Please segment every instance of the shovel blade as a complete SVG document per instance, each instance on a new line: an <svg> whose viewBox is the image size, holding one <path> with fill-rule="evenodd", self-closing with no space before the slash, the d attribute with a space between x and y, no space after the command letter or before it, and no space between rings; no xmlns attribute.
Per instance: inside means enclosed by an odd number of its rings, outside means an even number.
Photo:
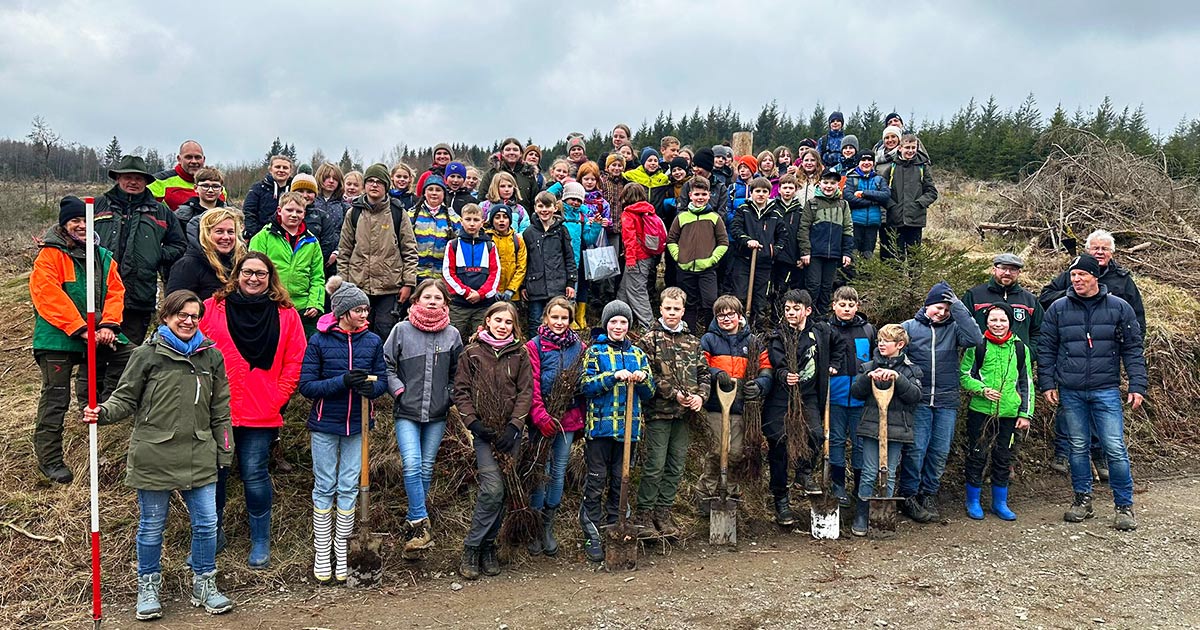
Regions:
<svg viewBox="0 0 1200 630"><path fill-rule="evenodd" d="M885 532L894 533L896 529L897 515L897 506L901 499L893 498L874 497L869 499L869 527L878 532Z"/></svg>
<svg viewBox="0 0 1200 630"><path fill-rule="evenodd" d="M375 586L381 582L383 570L382 559L379 553L382 545L381 538L360 532L360 535L349 540L347 557L348 571L346 583L349 588L367 588Z"/></svg>
<svg viewBox="0 0 1200 630"><path fill-rule="evenodd" d="M811 523L810 528L811 534L814 539L822 539L835 540L839 538L840 530L840 511L836 499L832 501L814 501L810 508ZM827 505L831 502L833 506Z"/></svg>
<svg viewBox="0 0 1200 630"><path fill-rule="evenodd" d="M638 543L638 533L636 528L627 524L623 527L615 526L608 529L609 541L605 548L605 566L610 571L629 571L637 569Z"/></svg>
<svg viewBox="0 0 1200 630"><path fill-rule="evenodd" d="M728 545L733 546L737 544L737 506L735 501L715 499L711 502L710 517L710 544L719 545Z"/></svg>

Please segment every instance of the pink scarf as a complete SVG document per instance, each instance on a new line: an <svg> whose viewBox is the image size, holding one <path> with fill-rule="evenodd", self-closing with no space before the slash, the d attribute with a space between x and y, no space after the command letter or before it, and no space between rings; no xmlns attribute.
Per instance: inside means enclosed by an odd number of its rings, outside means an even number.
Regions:
<svg viewBox="0 0 1200 630"><path fill-rule="evenodd" d="M414 327L423 332L432 333L439 332L445 329L449 323L449 311L445 308L432 308L415 305L409 309L408 318L410 322Z"/></svg>
<svg viewBox="0 0 1200 630"><path fill-rule="evenodd" d="M485 329L478 332L477 339L497 351L515 342L515 337L511 335L509 337L502 339L498 339Z"/></svg>

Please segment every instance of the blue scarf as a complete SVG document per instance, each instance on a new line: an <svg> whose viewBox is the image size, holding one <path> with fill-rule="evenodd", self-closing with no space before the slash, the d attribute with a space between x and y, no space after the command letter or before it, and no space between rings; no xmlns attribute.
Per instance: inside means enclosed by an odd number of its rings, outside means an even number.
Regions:
<svg viewBox="0 0 1200 630"><path fill-rule="evenodd" d="M167 325L163 324L158 326L157 331L160 337L174 350L184 356L190 357L201 345L205 339L202 333L197 329L192 338L186 342L178 338L172 330Z"/></svg>

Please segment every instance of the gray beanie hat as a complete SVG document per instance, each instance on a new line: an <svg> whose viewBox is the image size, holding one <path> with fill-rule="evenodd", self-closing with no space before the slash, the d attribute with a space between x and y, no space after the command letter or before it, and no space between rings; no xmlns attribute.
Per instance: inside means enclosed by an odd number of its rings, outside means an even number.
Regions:
<svg viewBox="0 0 1200 630"><path fill-rule="evenodd" d="M344 280L340 275L334 275L328 279L325 285L327 293L330 297L330 303L332 311L336 317L340 318L348 313L354 308L362 306L369 306L369 301L365 292L352 283Z"/></svg>
<svg viewBox="0 0 1200 630"><path fill-rule="evenodd" d="M859 140L856 135L848 134L843 137L842 143L842 147L851 146L855 147L856 153L860 148Z"/></svg>
<svg viewBox="0 0 1200 630"><path fill-rule="evenodd" d="M633 322L633 314L631 308L626 302L619 300L614 300L605 305L599 322L601 327L606 330L609 322L613 317L620 316L625 317L631 326Z"/></svg>

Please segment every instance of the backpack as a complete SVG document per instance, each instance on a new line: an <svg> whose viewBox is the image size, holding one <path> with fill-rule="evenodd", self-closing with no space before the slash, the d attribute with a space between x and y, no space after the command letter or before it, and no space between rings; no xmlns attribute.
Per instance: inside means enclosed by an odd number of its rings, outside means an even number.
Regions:
<svg viewBox="0 0 1200 630"><path fill-rule="evenodd" d="M391 213L395 234L397 248L402 251L401 242L401 222L405 220L403 207L398 199L392 198L389 205ZM362 212L362 206L352 206L350 214L350 220L357 230L357 224Z"/></svg>
<svg viewBox="0 0 1200 630"><path fill-rule="evenodd" d="M652 256L656 256L662 253L666 248L668 235L666 227L661 218L652 212L639 215L640 219L639 231L641 246Z"/></svg>

